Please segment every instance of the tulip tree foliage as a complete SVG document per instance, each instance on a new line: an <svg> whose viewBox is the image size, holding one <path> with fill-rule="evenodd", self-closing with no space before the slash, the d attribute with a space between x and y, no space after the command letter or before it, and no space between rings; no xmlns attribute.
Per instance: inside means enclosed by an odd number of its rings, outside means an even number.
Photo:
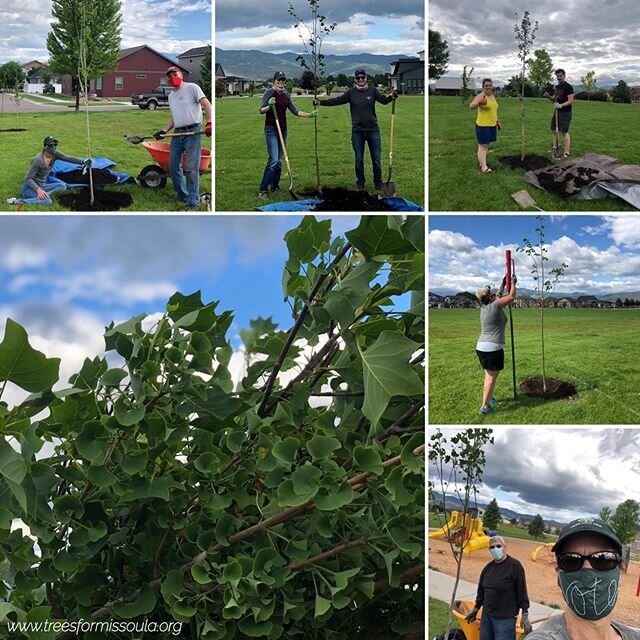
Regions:
<svg viewBox="0 0 640 640"><path fill-rule="evenodd" d="M258 318L242 333L247 366L242 380L234 383L228 366L233 352L228 335L234 314L202 299L200 293L174 293L160 319L148 329L143 314L105 329L105 357L86 358L80 371L57 391L59 361L34 350L23 327L9 319L0 346L0 391L10 382L31 394L15 407L0 403L0 621L55 619L183 621L182 637L207 640L246 638L312 638L338 640L353 637L402 638L412 625L422 625L424 557L424 218L379 216L361 217L358 227L332 240L331 223L308 216L284 237L289 251L282 278L283 296L292 309L292 327L283 331L269 319ZM10 524L22 519L32 536Z"/></svg>

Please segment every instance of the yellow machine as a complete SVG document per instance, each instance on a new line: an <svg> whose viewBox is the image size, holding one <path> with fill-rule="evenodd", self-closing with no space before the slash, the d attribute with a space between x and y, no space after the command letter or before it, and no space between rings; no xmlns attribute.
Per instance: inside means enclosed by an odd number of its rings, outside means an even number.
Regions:
<svg viewBox="0 0 640 640"><path fill-rule="evenodd" d="M458 539L458 542L464 553L471 553L478 550L488 548L490 538L483 532L483 523L481 518L475 518L468 514L463 518L462 512L452 511L448 522L441 528L428 534L430 538L448 537L453 540Z"/></svg>

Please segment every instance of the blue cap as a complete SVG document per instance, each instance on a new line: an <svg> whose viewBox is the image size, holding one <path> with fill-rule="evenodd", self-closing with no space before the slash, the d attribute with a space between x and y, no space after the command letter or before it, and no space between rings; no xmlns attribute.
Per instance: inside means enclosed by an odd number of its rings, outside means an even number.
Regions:
<svg viewBox="0 0 640 640"><path fill-rule="evenodd" d="M367 74L364 68L359 68L355 70L354 76L361 75L367 75Z"/></svg>

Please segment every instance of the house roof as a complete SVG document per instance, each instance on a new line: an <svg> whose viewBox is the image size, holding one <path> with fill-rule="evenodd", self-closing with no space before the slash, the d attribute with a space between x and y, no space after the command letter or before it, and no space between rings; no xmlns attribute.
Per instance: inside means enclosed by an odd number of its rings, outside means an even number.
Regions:
<svg viewBox="0 0 640 640"><path fill-rule="evenodd" d="M222 66L220 63L216 63L215 66L215 73L216 77L225 77L226 75Z"/></svg>
<svg viewBox="0 0 640 640"><path fill-rule="evenodd" d="M177 56L179 59L183 57L197 57L195 56L205 55L208 48L206 45L202 47L196 47L192 48L181 54Z"/></svg>
<svg viewBox="0 0 640 640"><path fill-rule="evenodd" d="M165 55L159 52L145 44L134 47L126 48L120 50L119 60L129 56L145 48L149 50L155 54L165 59L169 64L169 66L177 66L185 71L189 72L189 70L177 63L172 59Z"/></svg>
<svg viewBox="0 0 640 640"><path fill-rule="evenodd" d="M21 65L22 68L26 68L41 67L45 66L44 64L39 61L35 60L32 60Z"/></svg>
<svg viewBox="0 0 640 640"><path fill-rule="evenodd" d="M447 76L439 78L436 82L435 89L445 90L452 89L457 90L462 89L462 77L445 77ZM469 78L468 85L469 90L475 90L475 78Z"/></svg>

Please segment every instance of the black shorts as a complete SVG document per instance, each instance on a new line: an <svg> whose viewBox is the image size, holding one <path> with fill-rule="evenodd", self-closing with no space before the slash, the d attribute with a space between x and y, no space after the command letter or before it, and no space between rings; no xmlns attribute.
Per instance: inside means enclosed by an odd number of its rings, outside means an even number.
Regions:
<svg viewBox="0 0 640 640"><path fill-rule="evenodd" d="M488 352L482 351L475 349L483 369L493 371L500 371L504 369L504 349Z"/></svg>
<svg viewBox="0 0 640 640"><path fill-rule="evenodd" d="M568 133L572 116L572 111L559 110L558 115L558 130L562 133ZM555 114L553 114L551 122L551 131L555 132L556 128L555 119Z"/></svg>

